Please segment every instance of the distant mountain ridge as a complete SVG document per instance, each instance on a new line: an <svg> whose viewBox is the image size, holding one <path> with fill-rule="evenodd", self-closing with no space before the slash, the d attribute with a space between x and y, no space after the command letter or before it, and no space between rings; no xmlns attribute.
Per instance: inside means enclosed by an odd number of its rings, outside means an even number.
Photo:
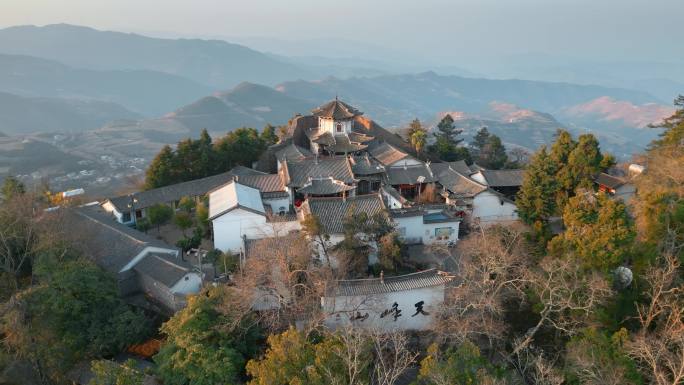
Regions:
<svg viewBox="0 0 684 385"><path fill-rule="evenodd" d="M364 106L373 117L387 125L395 125L404 124L415 117L424 118L433 118L437 113L454 109L471 113L480 113L488 111L492 102L510 103L520 107L553 114L560 110L604 96L639 104L659 102L656 98L642 91L587 85L519 80L480 79L438 75L432 71L418 74L394 75L340 79L331 77L320 81L292 81L279 84L276 89L289 95L306 100L325 99L336 94L353 104Z"/></svg>
<svg viewBox="0 0 684 385"><path fill-rule="evenodd" d="M180 105L189 103L204 95L212 92L212 88L182 77L161 72L144 70L91 70L74 68L52 60L20 55L0 54L0 91L24 96L41 97L57 97L73 99L91 99L118 103L129 109L150 117L164 114Z"/></svg>
<svg viewBox="0 0 684 385"><path fill-rule="evenodd" d="M97 30L92 28L65 24L54 24L41 27L33 26L19 26L0 29L0 53L34 56L54 60L78 68L98 70L148 70L178 75L217 89L225 89L245 81L272 84L290 79L310 78L308 72L292 64L279 61L270 56L243 46L216 40L184 39L167 39L153 38L135 34Z"/></svg>
<svg viewBox="0 0 684 385"><path fill-rule="evenodd" d="M118 104L99 101L90 101L37 97L26 97L0 92L0 131L9 135L14 134L22 134L39 131L46 132L74 132L94 129L103 125L108 122L119 119L139 119L143 116L126 109Z"/></svg>

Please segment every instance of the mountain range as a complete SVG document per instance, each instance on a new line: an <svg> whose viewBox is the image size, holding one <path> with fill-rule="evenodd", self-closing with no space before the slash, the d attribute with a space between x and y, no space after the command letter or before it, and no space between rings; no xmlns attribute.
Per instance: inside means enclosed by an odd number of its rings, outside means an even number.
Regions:
<svg viewBox="0 0 684 385"><path fill-rule="evenodd" d="M40 26L21 26L11 27L0 30L0 53L32 56L53 60L77 68L97 70L140 70L155 71L180 76L217 89L226 89L245 81L272 84L291 79L307 78L310 74L300 68L244 46L217 40L179 39L165 39L153 38L135 34L97 30L86 27L63 24Z"/></svg>
<svg viewBox="0 0 684 385"><path fill-rule="evenodd" d="M0 54L0 90L18 95L105 101L119 104L123 107L149 117L158 116L197 99L212 92L212 88L180 76L157 71L143 70L91 70L71 67L55 61L29 56Z"/></svg>
<svg viewBox="0 0 684 385"><path fill-rule="evenodd" d="M531 150L550 140L560 126L575 133L592 132L598 135L604 147L624 159L641 148L658 133L643 127L668 115L672 109L663 98L638 89L536 80L490 79L459 67L457 63L438 66L441 72L397 73L398 66L387 67L373 57L351 58L292 57L260 52L240 45L215 40L150 38L145 36L61 24L41 27L31 26L12 27L0 30L0 131L9 136L2 140L8 148L29 138L48 146L55 145L73 156L97 163L102 153L115 159L149 159L161 146L198 133L205 127L215 136L242 126L261 128L266 124L283 125L297 113L306 114L313 108L337 96L358 108L381 126L398 131L416 117L431 127L447 112L457 117L457 124L468 137L483 125L501 136L507 144L523 146ZM658 82L661 92L676 91L678 84L663 79L646 82L645 87ZM54 133L66 133L66 139L54 140ZM71 167L80 167L75 160Z"/></svg>

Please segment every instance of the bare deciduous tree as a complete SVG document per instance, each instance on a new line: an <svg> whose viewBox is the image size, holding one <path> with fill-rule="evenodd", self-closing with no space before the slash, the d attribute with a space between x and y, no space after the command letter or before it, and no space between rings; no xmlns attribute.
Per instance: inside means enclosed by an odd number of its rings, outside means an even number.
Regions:
<svg viewBox="0 0 684 385"><path fill-rule="evenodd" d="M373 372L372 373L373 383L379 385L394 385L400 377L415 361L418 355L410 351L408 338L405 333L398 331L383 332L375 330L368 333L373 344L374 352Z"/></svg>
<svg viewBox="0 0 684 385"><path fill-rule="evenodd" d="M561 372L556 368L555 364L557 358L551 359L547 358L543 352L530 346L526 346L518 350L506 358L513 368L514 367L525 383L535 385L560 385L564 383L564 378ZM521 341L518 338L513 344L521 346Z"/></svg>
<svg viewBox="0 0 684 385"><path fill-rule="evenodd" d="M520 301L524 300L523 289L528 260L523 227L493 227L473 234L459 243L457 250L459 256L457 278L460 282L459 286L448 292L444 310L439 319L443 331L460 341L483 336L489 340L490 344L503 338L506 331L506 325L503 319L505 302L512 300Z"/></svg>
<svg viewBox="0 0 684 385"><path fill-rule="evenodd" d="M661 265L650 267L644 275L644 281L649 285L646 291L647 303L638 305L638 318L641 328L626 345L627 353L639 363L639 369L656 385L674 385L684 383L684 301L681 297L684 291L684 287L680 279L680 264L677 258L669 253L662 257Z"/></svg>
<svg viewBox="0 0 684 385"><path fill-rule="evenodd" d="M539 330L544 326L549 326L567 335L573 335L582 327L587 325L598 306L604 303L612 293L609 283L602 275L594 271L587 271L581 268L581 263L566 256L565 258L558 258L546 257L539 264L539 269L530 269L526 278L529 288L533 290L538 299L540 309L538 322L526 332L522 339L516 342L513 352L514 354L528 346L532 341Z"/></svg>

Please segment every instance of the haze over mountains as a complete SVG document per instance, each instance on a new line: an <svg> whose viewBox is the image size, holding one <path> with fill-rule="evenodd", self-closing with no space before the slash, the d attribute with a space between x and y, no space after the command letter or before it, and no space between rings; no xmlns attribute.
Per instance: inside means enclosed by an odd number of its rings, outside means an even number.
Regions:
<svg viewBox="0 0 684 385"><path fill-rule="evenodd" d="M558 127L565 127L576 133L590 131L598 135L603 146L623 158L639 150L658 133L644 127L672 112L671 102L682 85L673 79L682 71L665 64L654 75L668 75L660 78L645 79L644 68L631 64L617 65L613 78L601 75L609 72L607 67L597 66L592 74L579 64L570 71L550 71L541 59L538 73L514 60L509 69L539 80L497 79L486 76L487 70L499 74L496 62L476 73L460 67L458 63L437 63L435 71L407 73L401 70L422 68L371 58L366 46L363 58L286 56L260 52L240 45L214 40L152 38L135 34L100 31L91 28L60 24L42 27L20 26L0 30L0 132L10 136L0 141L15 146L28 138L68 152L72 160L85 159L96 162L101 153L116 158L148 160L161 146L198 133L204 127L216 136L242 126L261 128L266 124L283 125L296 113L306 114L313 108L338 95L386 128L399 129L416 117L431 126L445 112L452 113L469 136L484 124L508 143L532 149L550 140ZM7 159L0 156L0 173L19 171ZM617 86L627 84L622 80L637 72L631 87ZM67 139L48 139L54 134L66 134ZM548 80L577 80L572 83Z"/></svg>

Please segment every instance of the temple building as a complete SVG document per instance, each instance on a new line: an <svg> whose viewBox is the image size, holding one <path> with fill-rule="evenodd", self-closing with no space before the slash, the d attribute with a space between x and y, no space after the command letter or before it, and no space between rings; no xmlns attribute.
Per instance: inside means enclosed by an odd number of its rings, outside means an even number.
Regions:
<svg viewBox="0 0 684 385"><path fill-rule="evenodd" d="M369 148L367 144L375 138L361 132L354 130L354 119L363 113L336 98L336 99L312 111L313 115L318 118L318 123L317 127L311 127L306 133L311 143L311 151L316 154L325 155L331 155L352 154Z"/></svg>

